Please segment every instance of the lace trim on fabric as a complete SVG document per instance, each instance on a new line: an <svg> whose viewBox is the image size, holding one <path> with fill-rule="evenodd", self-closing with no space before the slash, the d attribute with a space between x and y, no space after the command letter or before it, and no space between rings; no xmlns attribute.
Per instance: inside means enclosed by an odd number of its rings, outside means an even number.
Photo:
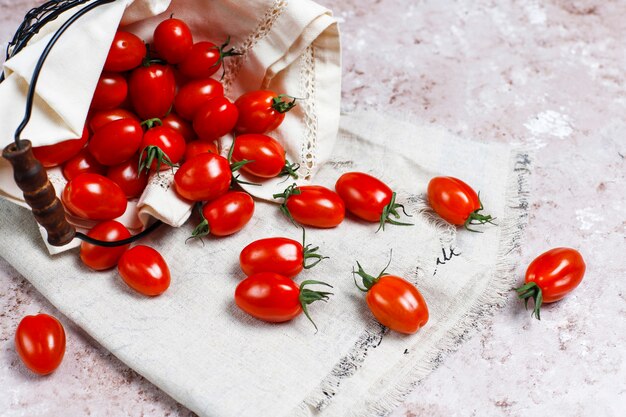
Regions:
<svg viewBox="0 0 626 417"><path fill-rule="evenodd" d="M316 163L316 156L318 120L315 102L316 83L315 74L315 48L310 44L304 52L300 60L301 65L300 70L300 93L304 100L301 100L299 104L303 113L304 130L305 129L300 158L301 162L301 173L306 180L310 180Z"/></svg>
<svg viewBox="0 0 626 417"><path fill-rule="evenodd" d="M224 88L228 92L234 81L238 76L249 51L262 39L267 36L276 20L282 15L288 4L288 0L276 0L273 5L266 12L261 18L258 25L252 33L239 45L235 49L243 55L232 57L226 61L225 66L226 74L223 81Z"/></svg>

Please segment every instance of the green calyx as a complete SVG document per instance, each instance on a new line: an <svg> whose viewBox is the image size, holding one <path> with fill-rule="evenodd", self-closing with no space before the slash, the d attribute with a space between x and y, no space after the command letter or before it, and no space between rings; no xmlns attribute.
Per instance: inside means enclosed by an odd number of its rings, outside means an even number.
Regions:
<svg viewBox="0 0 626 417"><path fill-rule="evenodd" d="M295 163L290 163L286 158L285 160L285 165L281 171L278 175L279 177L286 176L287 178L290 177L294 179L298 179L299 177L296 171L300 168L300 164L293 162Z"/></svg>
<svg viewBox="0 0 626 417"><path fill-rule="evenodd" d="M323 285L328 287L333 288L330 284L321 281L313 280L306 280L301 283L300 287L299 300L303 311L305 315L314 326L317 332L318 329L315 323L312 319L308 311L308 306L314 302L318 301L322 301L326 302L333 293L330 292L316 291L305 288L305 286L313 284Z"/></svg>
<svg viewBox="0 0 626 417"><path fill-rule="evenodd" d="M517 294L520 299L524 300L526 310L528 307L528 302L531 297L534 301L534 307L532 312L531 317L535 316L540 321L540 309L543 302L542 289L534 282L529 282L516 289Z"/></svg>
<svg viewBox="0 0 626 417"><path fill-rule="evenodd" d="M144 126L148 129L150 129L154 127L155 125L162 126L163 124L162 120L159 118L152 118L150 119L145 120L140 124L143 128Z"/></svg>
<svg viewBox="0 0 626 417"><path fill-rule="evenodd" d="M153 64L159 64L166 65L167 63L165 60L156 58L152 58L151 52L153 52L150 48L150 44L146 44L146 51L147 51L146 55L143 59L142 62L142 66L144 67L148 67Z"/></svg>
<svg viewBox="0 0 626 417"><path fill-rule="evenodd" d="M192 232L191 236L186 239L185 243L191 239L199 239L204 245L204 242L202 238L210 234L210 226L207 219L205 217L202 210L202 203L197 203L196 207L197 207L199 215L202 221L196 226Z"/></svg>
<svg viewBox="0 0 626 417"><path fill-rule="evenodd" d="M392 258L392 251L390 251L390 257L388 262L384 269L375 277L365 272L359 262L357 261L358 270L356 272L353 267L352 272L355 284L360 291L364 292L368 292L379 280L382 276L389 275L385 272L390 265ZM359 285L356 278L357 274L361 278L363 286Z"/></svg>
<svg viewBox="0 0 626 417"><path fill-rule="evenodd" d="M164 151L157 146L153 145L149 145L144 148L141 152L139 158L138 171L140 175L142 171L149 172L154 161L156 161L156 168L157 176L160 176L160 169L163 164L165 164L173 168L177 166L176 164L172 163L170 159Z"/></svg>
<svg viewBox="0 0 626 417"><path fill-rule="evenodd" d="M231 171L233 174L238 171L247 164L254 162L254 160L244 160L237 162L232 162L232 155L234 150L236 137L235 137L231 146L228 153L227 159L230 165ZM240 179L240 174L232 175L231 186L229 187L234 188L238 184L245 184L250 185L261 186L261 184L244 181Z"/></svg>
<svg viewBox="0 0 626 417"><path fill-rule="evenodd" d="M497 225L492 221L496 219L490 215L483 215L478 212L484 208L482 203L480 199L480 193L478 193L478 200L480 205L479 209L475 210L469 215L464 224L465 229L472 232L479 233L483 232L476 230L469 227L471 225L481 225L487 223Z"/></svg>
<svg viewBox="0 0 626 417"><path fill-rule="evenodd" d="M283 198L283 202L280 207L281 212L296 226L299 226L289 211L286 204L289 198L294 195L300 195L302 191L298 188L296 183L294 183L287 187L283 193L273 194L273 199Z"/></svg>
<svg viewBox="0 0 626 417"><path fill-rule="evenodd" d="M412 223L408 223L400 222L390 217L392 216L396 219L400 219L400 214L397 209L401 209L405 216L412 217L406 213L404 206L395 202L397 193L393 192L390 202L384 207L381 216L380 215L379 227L376 232L382 229L384 231L385 224L388 223L395 225L402 226L412 226Z"/></svg>
<svg viewBox="0 0 626 417"><path fill-rule="evenodd" d="M224 60L226 57L243 55L242 53L237 51L233 48L226 50L226 48L230 42L231 37L229 35L226 40L223 44L219 46L215 46L219 53L219 57L217 61L211 67L218 67L223 64ZM225 67L221 67L223 68L222 74L220 78L220 82L224 78L225 74Z"/></svg>
<svg viewBox="0 0 626 417"><path fill-rule="evenodd" d="M285 113L289 111L296 106L296 102L297 98L284 94L282 94L272 99L272 108L280 113ZM292 101L286 101L282 99L285 97L290 98Z"/></svg>
<svg viewBox="0 0 626 417"><path fill-rule="evenodd" d="M303 235L303 239L302 243L303 249L303 269L310 269L316 266L320 262L324 259L329 259L329 257L316 253L319 248L318 246L310 247L313 245L305 243L305 230L302 226ZM306 262L310 259L313 259L313 261L309 263Z"/></svg>

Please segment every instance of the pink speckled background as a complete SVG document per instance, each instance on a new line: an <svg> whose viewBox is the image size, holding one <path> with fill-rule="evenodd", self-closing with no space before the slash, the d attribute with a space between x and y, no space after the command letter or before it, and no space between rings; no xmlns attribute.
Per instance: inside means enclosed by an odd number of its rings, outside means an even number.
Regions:
<svg viewBox="0 0 626 417"><path fill-rule="evenodd" d="M589 268L583 284L567 299L545 308L541 323L530 319L511 292L510 301L481 333L464 344L421 384L393 416L415 417L557 415L562 416L622 416L626 398L626 295L624 291L626 219L626 84L625 77L626 4L622 1L594 0L513 1L509 0L406 1L398 0L347 0L338 4L323 0L341 21L344 67L343 110L374 109L391 114L411 115L416 123L439 124L462 136L487 142L502 141L525 145L536 152L530 222L521 260L526 265L534 256L554 246L572 246L581 250ZM122 416L187 416L192 414L98 346L94 341L61 315L6 263L0 260L0 416ZM15 327L23 316L41 311L60 317L69 335L65 362L49 377L34 377L19 363L12 342ZM40 2L29 0L0 0L0 42L3 49L27 10ZM519 267L520 281L525 268Z"/></svg>

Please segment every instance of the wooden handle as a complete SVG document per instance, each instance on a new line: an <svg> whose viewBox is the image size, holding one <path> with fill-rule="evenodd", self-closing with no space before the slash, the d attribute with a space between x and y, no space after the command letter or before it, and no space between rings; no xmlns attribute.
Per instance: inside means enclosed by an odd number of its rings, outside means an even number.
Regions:
<svg viewBox="0 0 626 417"><path fill-rule="evenodd" d="M43 166L33 155L31 142L27 140L21 140L19 149L14 142L3 149L2 156L8 160L13 166L15 182L23 192L24 199L31 208L37 222L46 229L49 243L54 246L62 246L72 241L76 232L74 227L68 223L63 206L58 198Z"/></svg>

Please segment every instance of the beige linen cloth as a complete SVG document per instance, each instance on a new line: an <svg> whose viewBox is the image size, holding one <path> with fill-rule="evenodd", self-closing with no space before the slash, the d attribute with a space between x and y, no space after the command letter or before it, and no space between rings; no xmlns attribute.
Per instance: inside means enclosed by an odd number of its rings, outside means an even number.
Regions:
<svg viewBox="0 0 626 417"><path fill-rule="evenodd" d="M44 296L112 353L201 417L309 417L380 416L388 413L453 350L485 322L517 280L513 275L528 211L527 179L532 164L528 154L503 144L481 144L457 137L442 128L416 125L409 120L395 120L373 113L356 113L340 117L338 135L334 135L332 126L324 125L324 113L338 104L315 102L314 142L309 142L307 117L301 114L290 123L302 123L301 134L280 137L311 172L313 182L331 188L344 171L366 171L386 181L398 194L398 202L405 204L413 227L388 226L376 234L377 224L362 222L350 216L334 230L307 229L307 242L320 246L320 252L331 257L295 279L318 279L332 284L334 294L328 303L316 303L309 308L319 328L317 334L303 315L285 324L269 324L256 320L239 310L233 302L234 289L244 277L238 266L238 253L251 241L276 235L300 239L302 233L284 218L276 205L257 198L255 216L242 232L226 238L207 238L204 246L199 242L184 243L193 226L163 227L141 243L156 247L167 260L173 277L170 289L155 299L137 295L122 282L115 270L97 273L82 266L74 249L50 258L30 211L0 199L0 254L33 284ZM373 275L385 266L392 248L394 257L387 272L405 277L419 288L428 304L431 319L416 335L401 335L387 330L372 318L361 292L356 289L351 272L357 260ZM458 176L479 190L487 212L497 217L497 226L487 225L480 234L450 227L428 211L424 196L429 179L437 175ZM283 18L292 21L310 2L270 2L272 13L258 13L254 16L276 16L264 27L265 38L255 41L284 45L272 35ZM293 70L293 75L300 78L310 62L321 58L315 45ZM249 18L255 6L245 2L221 3ZM330 80L315 77L316 95ZM244 58L239 65L234 61L232 71L244 71L248 61ZM139 8L127 10L127 16L144 16L145 10ZM156 185L165 193L172 192L167 181ZM331 18L326 30L336 33L336 26ZM266 65L249 55L250 65ZM331 92L338 87L337 81L330 81ZM217 7L218 2L206 1L207 7ZM238 38L234 45L251 45ZM302 104L299 111L308 112L308 104ZM25 136L34 138L38 131L32 130ZM261 187L260 196L272 187ZM158 2L141 2L143 6L154 5ZM309 152L313 162L307 166Z"/></svg>

